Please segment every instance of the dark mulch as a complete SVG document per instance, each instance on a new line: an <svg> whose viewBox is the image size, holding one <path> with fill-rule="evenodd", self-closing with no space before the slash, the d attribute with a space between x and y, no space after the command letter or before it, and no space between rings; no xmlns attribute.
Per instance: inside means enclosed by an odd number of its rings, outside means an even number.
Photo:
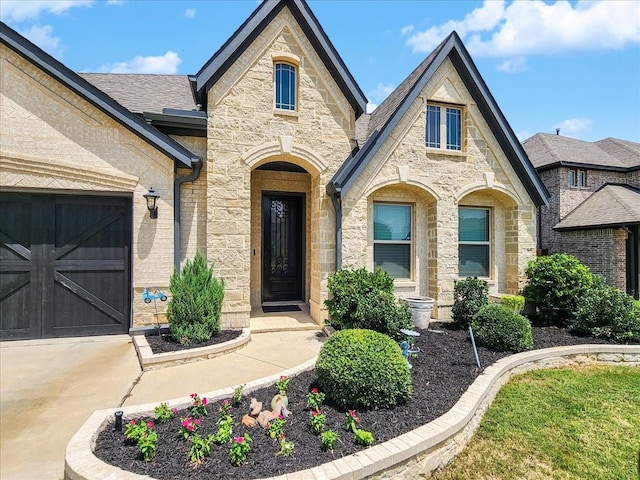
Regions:
<svg viewBox="0 0 640 480"><path fill-rule="evenodd" d="M333 452L321 451L319 437L312 435L309 430L306 397L311 388L318 386L315 374L312 370L291 379L288 396L293 415L287 419L284 429L287 439L295 443L295 454L290 457L275 456L279 448L278 441L270 439L260 427L248 428L240 424L241 416L249 411L249 398L245 398L240 406L234 409L234 436L242 436L246 431L253 438L248 463L239 467L232 467L229 461L229 446L213 446L211 454L199 467L193 467L188 461L188 444L178 437L180 417L188 417L188 412L180 412L176 418L165 424L156 423L154 427L159 437L156 457L148 464L138 458L137 447L125 444L123 433L113 433L109 428L98 435L95 454L102 460L119 468L158 479L252 479L274 476L309 468L356 452L364 448L353 443L353 435L344 430L344 411L330 404L324 405L323 410L327 417L325 429L330 428L340 436ZM373 433L376 445L436 419L451 408L479 374L467 332L448 329L433 323L431 329L440 329L441 334L433 331L422 331L416 343L423 352L411 361L413 365L412 375L415 392L410 401L391 410L357 411L361 419L360 427ZM533 327L535 348L590 343L604 343L596 339L572 336L564 330L551 327ZM200 431L204 435L216 432L217 405L211 405L209 415L203 419ZM479 358L483 368L509 354L493 352L479 347ZM275 393L275 387L268 387L250 394L267 405Z"/></svg>
<svg viewBox="0 0 640 480"><path fill-rule="evenodd" d="M154 354L180 351L189 349L214 345L233 340L240 336L242 332L241 330L223 330L209 340L208 341L189 345L183 345L177 342L167 333L150 333L144 335Z"/></svg>

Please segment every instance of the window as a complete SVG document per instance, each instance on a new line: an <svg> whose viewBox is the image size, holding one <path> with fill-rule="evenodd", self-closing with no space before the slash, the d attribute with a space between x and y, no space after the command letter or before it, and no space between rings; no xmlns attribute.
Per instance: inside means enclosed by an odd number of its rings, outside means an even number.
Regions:
<svg viewBox="0 0 640 480"><path fill-rule="evenodd" d="M490 210L485 208L459 208L459 277L475 276L480 277L489 277L490 267Z"/></svg>
<svg viewBox="0 0 640 480"><path fill-rule="evenodd" d="M402 278L407 279L411 278L411 269L412 241L411 237L412 223L412 207L408 205L374 203L374 264L375 268L379 267L386 271L392 278Z"/></svg>
<svg viewBox="0 0 640 480"><path fill-rule="evenodd" d="M445 138L445 150L462 151L462 108L440 106L436 105L428 105L426 119L426 147L442 149L441 138ZM441 114L444 109L444 115Z"/></svg>
<svg viewBox="0 0 640 480"><path fill-rule="evenodd" d="M296 109L296 67L292 65L284 63L275 63L275 108L277 109L293 111Z"/></svg>
<svg viewBox="0 0 640 480"><path fill-rule="evenodd" d="M568 186L572 187L585 188L587 185L587 175L586 170L576 169L570 169L568 176Z"/></svg>

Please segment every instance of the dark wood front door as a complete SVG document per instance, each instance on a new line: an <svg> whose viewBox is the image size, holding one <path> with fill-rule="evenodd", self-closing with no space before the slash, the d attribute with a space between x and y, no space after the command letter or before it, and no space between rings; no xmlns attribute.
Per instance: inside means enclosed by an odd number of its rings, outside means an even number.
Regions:
<svg viewBox="0 0 640 480"><path fill-rule="evenodd" d="M263 238L262 253L263 257L262 290L262 302L303 301L304 290L304 194L263 193L262 202L262 234Z"/></svg>
<svg viewBox="0 0 640 480"><path fill-rule="evenodd" d="M0 335L2 339L45 338L53 337L127 333L130 325L131 291L130 269L131 201L125 198L61 195L27 194L0 191Z"/></svg>

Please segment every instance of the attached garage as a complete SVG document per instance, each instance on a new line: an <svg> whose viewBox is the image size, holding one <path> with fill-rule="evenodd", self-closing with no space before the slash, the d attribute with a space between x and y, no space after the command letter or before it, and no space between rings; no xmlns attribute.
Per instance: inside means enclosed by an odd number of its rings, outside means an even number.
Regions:
<svg viewBox="0 0 640 480"><path fill-rule="evenodd" d="M131 264L132 206L130 197L4 192L0 193L0 339L26 339L127 333L131 323Z"/></svg>

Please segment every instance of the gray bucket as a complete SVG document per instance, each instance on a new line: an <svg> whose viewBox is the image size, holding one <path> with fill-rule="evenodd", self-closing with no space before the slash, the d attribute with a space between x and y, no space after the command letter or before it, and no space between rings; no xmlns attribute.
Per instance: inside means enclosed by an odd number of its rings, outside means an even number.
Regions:
<svg viewBox="0 0 640 480"><path fill-rule="evenodd" d="M412 319L415 327L421 329L427 329L431 318L431 315L435 302L434 298L423 296L411 296L403 298L408 302L412 312Z"/></svg>

